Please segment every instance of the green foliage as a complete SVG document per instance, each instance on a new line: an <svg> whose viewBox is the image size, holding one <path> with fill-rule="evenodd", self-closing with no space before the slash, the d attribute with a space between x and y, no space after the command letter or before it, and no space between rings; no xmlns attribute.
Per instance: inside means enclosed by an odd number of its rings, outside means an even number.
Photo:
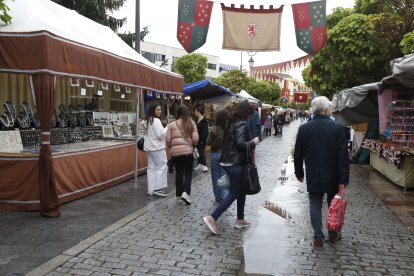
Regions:
<svg viewBox="0 0 414 276"><path fill-rule="evenodd" d="M0 21L4 22L7 25L11 23L11 21L12 17L7 13L11 10L10 9L5 3L4 5L4 0L0 0Z"/></svg>
<svg viewBox="0 0 414 276"><path fill-rule="evenodd" d="M214 82L220 85L225 87L234 93L239 93L243 88L244 90L251 80L252 82L251 78L248 78L245 73L235 69L227 71L220 76L214 79Z"/></svg>
<svg viewBox="0 0 414 276"><path fill-rule="evenodd" d="M409 54L414 53L414 31L407 33L403 38L400 44L400 46L403 48L401 49L403 54Z"/></svg>
<svg viewBox="0 0 414 276"><path fill-rule="evenodd" d="M51 0L65 7L76 11L80 14L96 22L109 27L114 31L122 27L126 22L126 17L118 19L110 15L115 11L118 11L124 4L127 0L97 0L93 1L87 0Z"/></svg>
<svg viewBox="0 0 414 276"><path fill-rule="evenodd" d="M332 14L327 15L326 22L328 30L329 29L333 28L336 25L344 18L350 15L355 11L352 10L354 9L338 7L340 8L334 8Z"/></svg>
<svg viewBox="0 0 414 276"><path fill-rule="evenodd" d="M267 81L261 80L253 82L249 82L247 86L244 88L249 94L265 103L270 104L276 104L277 99L280 98L280 92L281 90L279 86L273 83ZM249 80L251 79L250 77Z"/></svg>
<svg viewBox="0 0 414 276"><path fill-rule="evenodd" d="M342 89L377 81L387 75L386 69L388 62L388 51L386 43L378 34L375 30L373 24L366 15L358 14L353 14L340 21L335 27L328 31L328 40L325 48L312 59L311 64L313 71L312 77L308 68L302 75L307 86L313 88L320 95L324 95L328 97Z"/></svg>
<svg viewBox="0 0 414 276"><path fill-rule="evenodd" d="M205 79L205 77L207 70L207 58L197 53L193 53L191 54L185 55L175 60L173 65L174 69L174 72L180 73L184 76L184 80L186 84L191 83Z"/></svg>
<svg viewBox="0 0 414 276"><path fill-rule="evenodd" d="M367 14L365 15L374 14L378 14L383 12L387 10L386 6L387 2L387 0L356 0L354 8L356 13Z"/></svg>
<svg viewBox="0 0 414 276"><path fill-rule="evenodd" d="M117 33L120 38L131 47L133 48L134 47L135 39L135 33L127 32L125 33ZM144 41L145 36L149 34L149 31L148 26L145 26L140 32L140 41Z"/></svg>

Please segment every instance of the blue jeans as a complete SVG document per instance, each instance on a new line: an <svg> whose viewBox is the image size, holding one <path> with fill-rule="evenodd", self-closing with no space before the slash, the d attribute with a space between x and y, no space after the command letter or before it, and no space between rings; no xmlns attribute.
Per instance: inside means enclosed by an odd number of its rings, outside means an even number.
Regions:
<svg viewBox="0 0 414 276"><path fill-rule="evenodd" d="M324 193L313 193L309 192L310 212L311 223L314 231L314 239L323 241L324 239L324 234L322 230L322 209L323 199ZM327 202L329 207L330 205L332 200L335 195L335 193L331 194L327 192ZM336 232L329 232L329 234L333 234Z"/></svg>
<svg viewBox="0 0 414 276"><path fill-rule="evenodd" d="M225 171L229 176L230 182L230 188L229 193L223 200L220 204L212 214L211 216L216 220L221 216L223 212L227 210L230 205L237 199L237 220L244 220L244 211L246 196L245 194L241 192L241 184L243 169L243 165L235 164L231 166L225 166L223 167Z"/></svg>
<svg viewBox="0 0 414 276"><path fill-rule="evenodd" d="M217 180L225 174L224 168L220 165L220 161L221 153L217 152L211 152L210 156L211 176L212 181L213 191L215 198L216 201L220 201L226 197L228 195L229 191L220 189L217 185Z"/></svg>

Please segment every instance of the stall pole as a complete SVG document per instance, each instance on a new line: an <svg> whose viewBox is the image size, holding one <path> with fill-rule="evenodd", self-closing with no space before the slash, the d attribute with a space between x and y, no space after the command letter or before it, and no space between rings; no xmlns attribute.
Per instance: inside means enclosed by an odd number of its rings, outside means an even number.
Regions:
<svg viewBox="0 0 414 276"><path fill-rule="evenodd" d="M138 95L137 95L136 114L136 130L135 143L137 146L137 144L139 137L139 122L140 106L142 91L141 87L140 89L139 87L137 90ZM138 184L138 167L139 155L139 151L137 147L135 147L135 165L134 184L135 182L134 187L137 188Z"/></svg>

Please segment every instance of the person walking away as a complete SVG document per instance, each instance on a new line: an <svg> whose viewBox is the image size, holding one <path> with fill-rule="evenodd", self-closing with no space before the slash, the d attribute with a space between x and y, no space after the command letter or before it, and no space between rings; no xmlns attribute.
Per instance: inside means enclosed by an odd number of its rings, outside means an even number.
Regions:
<svg viewBox="0 0 414 276"><path fill-rule="evenodd" d="M268 111L265 116L264 129L265 136L269 136L271 135L272 121L272 116Z"/></svg>
<svg viewBox="0 0 414 276"><path fill-rule="evenodd" d="M202 169L203 173L208 171L208 169L206 165L206 159L205 154L206 142L208 135L209 127L207 119L203 116L205 107L201 105L199 105L195 108L194 112L197 120L196 124L199 137L199 141L197 145L197 149L199 153L198 164L195 168L196 169Z"/></svg>
<svg viewBox="0 0 414 276"><path fill-rule="evenodd" d="M147 170L147 183L148 189L147 193L150 195L167 196L167 157L165 149L165 136L168 129L163 127L160 119L162 110L160 105L153 104L148 109L143 125L145 129L144 139L145 141L144 146L144 150L147 156L148 163Z"/></svg>
<svg viewBox="0 0 414 276"><path fill-rule="evenodd" d="M220 161L226 173L229 175L230 185L229 193L211 215L203 217L204 222L212 232L214 234L218 234L216 223L218 219L237 198L237 219L234 226L236 228L242 228L250 226L250 222L244 219L244 212L246 196L241 190L241 186L243 171L243 166L246 162L247 156L247 150L253 150L259 142L259 138L257 137L252 140L249 132L246 126L246 119L254 114L254 109L246 102L241 102L236 107L229 120L229 125L226 129L223 137L222 152Z"/></svg>
<svg viewBox="0 0 414 276"><path fill-rule="evenodd" d="M175 177L176 193L177 200L183 201L189 206L191 203L190 198L193 167L194 160L193 153L193 147L198 143L199 138L196 126L193 120L192 120L190 111L186 105L180 105L177 110L177 119L166 126L169 128L166 135L166 142L170 147L170 152L172 157L172 161L175 167L176 173Z"/></svg>
<svg viewBox="0 0 414 276"><path fill-rule="evenodd" d="M324 194L326 193L328 206L330 205L333 198L339 191L339 187L348 185L349 179L349 167L346 136L343 126L333 121L329 118L330 112L330 102L326 97L323 96L314 98L311 104L314 115L314 119L300 126L297 135L294 152L294 158L295 174L299 182L303 182L304 176L303 161L305 161L307 190L309 194L310 212L311 223L314 231L314 246L323 246L324 234L322 230L322 207ZM340 238L340 233L328 231L329 241L334 242Z"/></svg>
<svg viewBox="0 0 414 276"><path fill-rule="evenodd" d="M262 141L263 139L261 127L262 127L259 114L256 109L255 112L255 113L246 120L247 127L249 131L252 138L259 137L259 141Z"/></svg>
<svg viewBox="0 0 414 276"><path fill-rule="evenodd" d="M283 126L285 122L284 120L284 116L282 111L279 111L277 116L274 122L275 124L275 135L282 136L283 132Z"/></svg>
<svg viewBox="0 0 414 276"><path fill-rule="evenodd" d="M289 124L291 120L290 113L287 111L285 115L285 119L284 120L286 125L289 126Z"/></svg>
<svg viewBox="0 0 414 276"><path fill-rule="evenodd" d="M228 121L230 113L225 109L221 109L216 113L215 117L214 126L210 127L208 137L206 143L208 145L211 147L210 160L211 175L213 191L216 201L218 202L224 199L228 195L228 190L222 190L217 186L217 182L220 177L224 176L225 172L220 163L220 159L221 155L223 138L224 132L227 126Z"/></svg>

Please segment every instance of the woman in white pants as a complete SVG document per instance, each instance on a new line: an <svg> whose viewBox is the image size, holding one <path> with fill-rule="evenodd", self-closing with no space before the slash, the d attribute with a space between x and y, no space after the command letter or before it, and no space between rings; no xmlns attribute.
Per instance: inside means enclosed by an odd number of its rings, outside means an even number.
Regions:
<svg viewBox="0 0 414 276"><path fill-rule="evenodd" d="M150 195L167 196L167 157L165 149L165 135L168 129L163 127L160 119L161 113L161 106L156 104L149 106L144 123L144 127L146 127L144 138L144 150L146 153L148 162L147 171L147 181L148 189L147 193Z"/></svg>

